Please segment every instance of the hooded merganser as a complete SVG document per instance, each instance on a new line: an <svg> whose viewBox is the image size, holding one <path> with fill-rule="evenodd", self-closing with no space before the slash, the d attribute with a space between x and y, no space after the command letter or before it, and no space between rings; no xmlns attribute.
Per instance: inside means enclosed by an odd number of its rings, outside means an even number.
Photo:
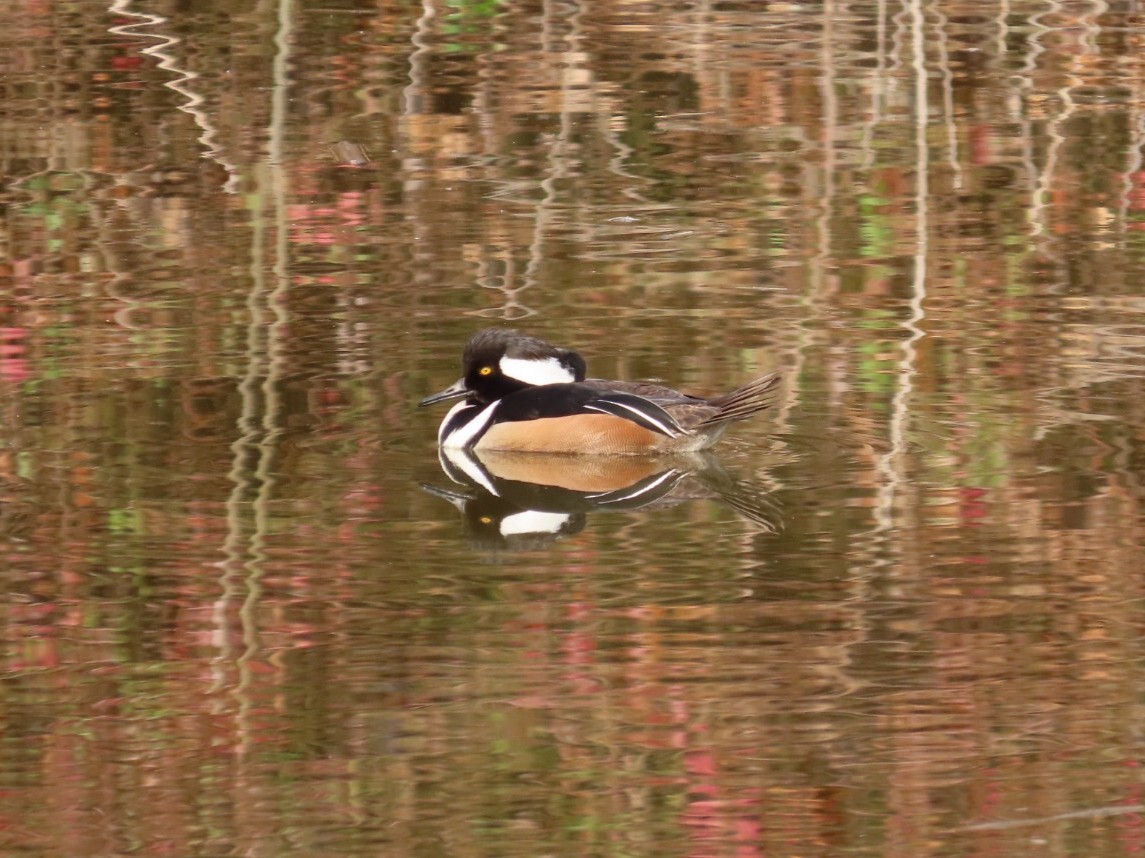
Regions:
<svg viewBox="0 0 1145 858"><path fill-rule="evenodd" d="M750 417L771 405L780 380L774 373L756 379L727 394L710 398L697 397L657 384L586 378L587 364L580 354L506 328L491 328L476 333L466 345L463 356L464 376L450 387L423 400L421 406L463 398L444 418L438 433L439 445L446 448L599 455L626 454L660 455L701 450L714 445L730 422Z"/></svg>

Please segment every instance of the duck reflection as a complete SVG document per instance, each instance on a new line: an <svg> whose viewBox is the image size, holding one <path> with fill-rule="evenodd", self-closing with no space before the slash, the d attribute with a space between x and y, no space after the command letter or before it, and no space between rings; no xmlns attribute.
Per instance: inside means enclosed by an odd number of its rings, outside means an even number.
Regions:
<svg viewBox="0 0 1145 858"><path fill-rule="evenodd" d="M726 504L763 531L774 533L780 524L775 502L763 487L732 477L711 453L696 453L668 458L572 456L440 448L439 457L444 472L457 486L422 485L423 489L452 503L462 514L467 536L473 547L488 550L530 550L544 547L585 527L588 513L595 511L626 511L666 508L683 502L705 500Z"/></svg>

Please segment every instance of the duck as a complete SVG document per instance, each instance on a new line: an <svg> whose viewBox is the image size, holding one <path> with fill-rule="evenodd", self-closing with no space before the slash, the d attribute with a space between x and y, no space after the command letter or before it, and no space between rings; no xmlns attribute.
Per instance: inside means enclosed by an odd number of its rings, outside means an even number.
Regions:
<svg viewBox="0 0 1145 858"><path fill-rule="evenodd" d="M773 405L782 379L778 373L765 374L725 394L704 398L651 382L587 378L587 362L581 354L509 328L487 328L472 335L462 354L463 375L454 384L420 401L422 407L459 399L440 424L437 441L441 448L577 455L632 455L661 456L705 450L719 441L730 423L750 418Z"/></svg>

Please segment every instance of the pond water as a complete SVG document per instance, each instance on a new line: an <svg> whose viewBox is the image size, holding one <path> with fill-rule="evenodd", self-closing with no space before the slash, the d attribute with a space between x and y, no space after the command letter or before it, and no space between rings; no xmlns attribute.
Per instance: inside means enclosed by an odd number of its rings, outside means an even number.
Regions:
<svg viewBox="0 0 1145 858"><path fill-rule="evenodd" d="M1145 850L1145 476L1145 21L1136 3L690 0L259 0L12 0L0 26L0 848L10 855L677 856L1133 856ZM434 436L445 409L417 409L418 400L456 380L468 336L503 323L582 352L594 374L716 393L773 370L784 377L775 408L734 428L711 456L682 462L439 460Z"/></svg>

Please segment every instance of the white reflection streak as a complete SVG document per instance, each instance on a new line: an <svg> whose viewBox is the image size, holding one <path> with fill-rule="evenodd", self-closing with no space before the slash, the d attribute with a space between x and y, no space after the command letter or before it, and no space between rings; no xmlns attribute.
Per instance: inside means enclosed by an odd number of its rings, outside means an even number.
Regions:
<svg viewBox="0 0 1145 858"><path fill-rule="evenodd" d="M953 829L957 832L984 831L1000 831L1033 826L1040 826L1056 822L1081 819L1095 819L1142 813L1145 809L1145 805L1133 804L1101 807L1058 814L1052 816L1010 820L1001 820L972 824Z"/></svg>
<svg viewBox="0 0 1145 858"><path fill-rule="evenodd" d="M812 327L813 322L818 323L826 305L824 298L829 289L828 283L831 258L831 231L834 208L835 174L837 162L835 148L835 131L838 121L838 101L835 90L837 77L832 54L834 30L833 24L837 11L833 0L825 0L822 12L822 32L820 54L821 71L819 85L822 96L822 114L821 165L817 166L813 158L805 160L806 187L814 189L818 183L822 186L818 194L820 201L816 221L816 239L815 252L809 260L809 288L802 303L808 308L808 314L801 326L791 377L797 379L802 376L806 353L815 340L815 333L821 326ZM785 428L788 413L799 404L800 394L798 386L793 386L777 425ZM820 182L816 182L815 172L818 168L821 175Z"/></svg>
<svg viewBox="0 0 1145 858"><path fill-rule="evenodd" d="M238 751L246 756L251 750L256 736L251 720L254 703L250 690L256 680L251 665L262 651L258 611L262 597L261 581L266 573L266 539L271 529L269 507L277 486L276 470L279 438L284 434L280 388L285 365L284 344L288 334L287 295L289 284L289 231L287 177L284 156L286 131L288 124L290 78L289 74L292 39L292 0L278 0L277 32L274 37L273 84L266 162L269 190L268 198L273 208L275 229L275 252L273 286L265 295L271 317L265 340L266 373L262 383L262 422L255 475L257 490L253 499L254 527L250 542L246 582L247 594L239 610L245 649L238 660L239 684L235 691L240 707L237 719L242 739ZM253 279L252 299L265 290L257 274ZM259 211L255 216L260 223L263 217Z"/></svg>
<svg viewBox="0 0 1145 858"><path fill-rule="evenodd" d="M938 61L942 76L943 105L946 129L949 161L952 172L952 185L955 190L961 190L963 184L957 135L957 126L954 114L953 89L953 75L949 61L948 34L947 35L948 18L941 10L940 6L936 4L934 8L937 21L937 35Z"/></svg>
<svg viewBox="0 0 1145 858"><path fill-rule="evenodd" d="M432 50L429 39L432 21L437 16L431 0L422 0L422 13L415 25L416 29L410 39L414 48L409 57L409 85L403 90L404 114L408 116L425 112L423 103L427 73L426 65Z"/></svg>
<svg viewBox="0 0 1145 858"><path fill-rule="evenodd" d="M837 74L835 69L833 52L835 31L834 21L840 10L833 9L835 3L825 3L823 20L821 93L823 100L823 186L822 195L824 200L820 217L818 221L819 239L817 275L822 279L831 250L831 230L834 211L835 175L837 166L836 149L836 131L839 121L838 99L836 89Z"/></svg>
<svg viewBox="0 0 1145 858"><path fill-rule="evenodd" d="M830 324L823 321L831 245L831 218L833 207L835 157L834 148L834 127L838 119L838 103L834 92L835 74L832 56L832 21L836 14L833 0L824 0L822 11L822 40L820 50L821 71L819 85L822 95L822 160L820 168L814 158L805 158L803 162L804 185L814 192L817 187L815 172L818 168L822 174L822 190L817 195L819 202L815 222L816 234L815 251L808 260L808 285L801 302L807 313L798 326L789 375L794 381L802 378L809 350L816 344L817 333ZM801 402L802 387L796 382L789 385L773 419L777 432L789 432L789 415ZM833 366L828 363L828 374Z"/></svg>
<svg viewBox="0 0 1145 858"><path fill-rule="evenodd" d="M224 191L237 194L238 168L226 158L220 146L215 142L218 132L206 111L199 108L206 100L187 85L199 77L195 72L179 67L175 57L166 50L181 42L180 38L155 32L139 31L138 27L158 28L169 21L163 16L130 10L132 0L114 0L108 8L109 13L138 19L137 23L109 27L108 32L117 35L158 40L159 44L141 49L141 53L158 59L158 68L178 76L173 80L167 81L164 85L185 98L186 102L176 108L191 116L202 132L197 139L204 149L203 156L219 164L227 173L229 178L224 187Z"/></svg>
<svg viewBox="0 0 1145 858"><path fill-rule="evenodd" d="M1139 107L1141 102L1139 80L1134 75L1132 88L1133 96L1128 102L1127 111L1130 118L1128 161L1123 181L1123 190L1119 204L1119 227L1123 234L1129 227L1129 219L1135 178L1142 169L1142 147L1145 143L1145 126Z"/></svg>
<svg viewBox="0 0 1145 858"><path fill-rule="evenodd" d="M245 299L248 315L245 349L246 370L238 386L242 409L237 424L238 436L231 445L232 461L228 476L233 486L226 502L227 534L222 550L225 556L219 596L214 605L218 654L212 661L213 680L211 692L224 688L226 677L223 669L232 659L228 616L231 603L239 599L239 572L245 570L245 594L237 610L244 649L234 661L238 676L233 695L237 702L237 753L246 757L253 744L254 732L250 721L254 703L250 690L256 678L251 665L261 648L258 620L267 555L264 544L269 530L269 505L276 487L275 464L278 440L282 433L280 384L284 365L283 344L287 334L286 292L289 284L289 246L286 178L283 154L288 115L289 63L292 28L292 0L279 0L273 69L273 87L265 166L253 175L257 188L251 195L250 288ZM274 284L267 289L265 209L268 201L274 212L275 236Z"/></svg>
<svg viewBox="0 0 1145 858"><path fill-rule="evenodd" d="M1021 128L1020 138L1022 142L1022 163L1025 168L1033 195L1028 217L1031 237L1036 237L1045 231L1041 219L1041 210L1038 204L1038 173L1033 156L1033 142L1034 136L1032 132L1029 105L1029 94L1034 89L1033 76L1037 66L1038 58L1045 50L1041 43L1041 38L1051 29L1040 21L1044 12L1036 12L1029 16L1028 21L1031 31L1023 65L1017 75L1020 94L1016 110Z"/></svg>
<svg viewBox="0 0 1145 858"><path fill-rule="evenodd" d="M582 6L574 2L574 10L570 17L570 31L567 39L569 46L561 65L560 131L548 154L548 162L551 167L549 175L539 183L545 195L537 205L532 239L522 285L510 294L511 301L528 315L537 313L517 301L519 293L536 285L537 275L544 260L545 241L554 217L554 206L558 197L557 180L566 178L569 172L567 154L572 130L570 112L570 82L574 84L577 78L576 71L579 66ZM551 0L546 0L542 5L543 36L542 49L547 54L554 54L552 31L553 5ZM511 305L507 305L504 312L506 320L510 318Z"/></svg>
<svg viewBox="0 0 1145 858"><path fill-rule="evenodd" d="M1064 86L1057 91L1063 106L1056 117L1047 126L1047 135L1050 139L1044 166L1038 175L1031 202L1030 216L1031 220L1031 237L1038 237L1046 234L1046 209L1050 201L1058 154L1065 140L1060 128L1076 109L1071 93L1073 78L1072 74ZM1055 0L1051 0L1048 4L1050 12L1058 13L1061 9L1060 4ZM1050 28L1040 24L1043 33L1048 32ZM1040 19L1041 15L1031 17L1031 21L1035 17Z"/></svg>
<svg viewBox="0 0 1145 858"><path fill-rule="evenodd" d="M875 162L875 152L873 144L874 131L882 121L882 113L886 87L886 65L887 0L877 0L876 9L876 62L872 75L871 106L869 118L863 125L862 145L863 157L862 166L864 170L872 169Z"/></svg>
<svg viewBox="0 0 1145 858"><path fill-rule="evenodd" d="M625 166L635 150L622 141L619 131L624 131L625 119L624 111L614 112L610 109L604 113L604 120L600 129L602 135L609 145L613 153L609 159L608 170L617 176L629 180L630 184L624 186L621 192L625 197L632 199L643 205L648 205L647 197L634 185L649 184L648 180L629 171ZM701 79L704 66L702 45L706 43L708 0L701 0L691 22L693 38L688 44L694 49L692 59L693 74L697 80ZM577 22L579 35L579 18L584 16L586 8L582 3Z"/></svg>
<svg viewBox="0 0 1145 858"><path fill-rule="evenodd" d="M898 364L899 385L893 398L890 431L891 448L879 461L878 469L885 479L879 491L875 515L879 530L891 529L893 523L895 495L903 479L901 462L906 450L910 394L913 390L913 377L916 373L916 344L925 334L918 325L925 317L926 282L928 247L928 162L927 123L929 115L926 62L923 35L924 20L920 0L910 0L908 7L912 23L911 62L915 77L916 219L916 246L910 306L911 315L902 325L910 333L902 346L902 357Z"/></svg>
<svg viewBox="0 0 1145 858"><path fill-rule="evenodd" d="M1133 197L1135 176L1139 174L1142 168L1142 148L1145 144L1145 119L1138 109L1140 98L1135 86L1134 96L1130 101L1129 112L1132 119L1130 128L1129 155L1123 180L1123 189L1119 206L1119 222L1122 233L1128 229L1131 203Z"/></svg>
<svg viewBox="0 0 1145 858"><path fill-rule="evenodd" d="M1007 47L1006 38L1008 31L1008 20L1010 13L1010 5L1009 0L1000 0L998 10L998 36L996 42L996 50L999 56L1004 56L1007 52Z"/></svg>

